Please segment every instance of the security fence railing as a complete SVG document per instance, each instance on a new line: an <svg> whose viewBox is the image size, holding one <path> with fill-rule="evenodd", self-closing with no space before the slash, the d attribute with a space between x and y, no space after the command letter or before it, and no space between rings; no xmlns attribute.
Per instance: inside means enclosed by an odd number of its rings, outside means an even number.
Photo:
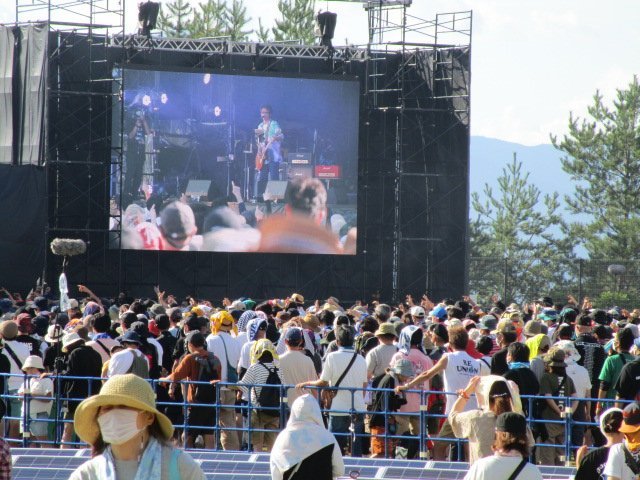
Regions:
<svg viewBox="0 0 640 480"><path fill-rule="evenodd" d="M607 308L617 306L628 309L640 307L640 263L626 259L577 259L556 264L545 264L540 261L524 261L514 258L486 257L471 257L469 261L469 293L482 304L489 304L492 296L497 293L505 302L528 303L543 295L549 295L556 301L565 303L567 295L572 295L580 302L586 297L590 298L595 308Z"/></svg>
<svg viewBox="0 0 640 480"><path fill-rule="evenodd" d="M458 395L452 392L408 390L404 393L416 393L420 395L420 410L415 412L388 411L390 389L382 389L337 387L309 387L308 391L318 397L322 390L333 390L350 392L350 405L349 409L322 409L323 416L338 415L348 416L350 426L345 433L333 433L337 438L342 437L346 439L351 451L358 442L363 442L376 436L384 442L384 456L388 458L397 455L394 445L404 441L417 443L417 456L422 459L429 459L429 448L435 442L445 442L456 446L453 461L462 459L463 445L467 439L442 438L429 434L427 426L430 419L446 419L447 415L430 413L426 407L430 395ZM160 401L156 404L162 412L169 407L177 407L182 411L184 422L173 424L178 434L195 429L199 431L210 431L216 438L214 450L222 450L221 432L240 432L243 436L247 449L251 451L252 440L257 432L277 434L286 424L288 416L287 390L294 385L272 385L260 384L242 385L250 390L257 388L278 388L281 401L278 407L263 407L253 403L250 395L246 395L248 401L229 404L221 403L221 389L226 388L233 389L238 388L238 384L220 382L215 385L215 402L210 404L188 402ZM1 394L6 405L14 407L5 416L5 429L10 421L20 422L24 433L19 439L5 436L6 440L23 447L29 447L36 443L49 447L84 448L85 444L74 439L69 442L62 442L63 425L74 420L65 417L69 402L79 402L84 398L71 398L61 393L65 381L86 381L88 385L99 385L104 379L88 377L51 376L56 388L52 397L35 396L26 391L19 395L15 392ZM570 461L579 445L572 445L572 430L574 426L597 427L596 423L588 421L577 421L572 418L571 401L600 401L605 408L613 406L615 400L579 398L526 396L522 395L522 404L528 404L526 411L530 412L527 420L532 431L537 433L539 425L552 423L565 425L565 440L563 444L536 443L536 447L555 447L563 450L566 464L570 466ZM535 401L553 399L567 406L564 410L561 420L550 420L533 417ZM385 408L381 411L357 410L355 396L356 392L383 392ZM188 409L194 406L209 408L216 421L210 426L196 426L188 424ZM419 416L419 430L416 436L393 430L397 417ZM252 417L263 411L273 411L278 420L278 428L270 429L253 427ZM364 425L364 420L373 413L384 416L384 433L373 435L357 425ZM48 418L30 418L30 400L52 401L51 413ZM244 421L243 426L220 425L220 413L222 409L231 409L242 414ZM30 424L35 421L46 422L49 426L47 440L40 442L30 437ZM156 392L164 385L157 380L148 380ZM182 381L183 386L203 383ZM28 376L20 374L21 380L28 380ZM17 405L22 406L21 411L14 411ZM185 443L187 434L180 440ZM0 374L5 377L18 375ZM98 391L90 391L91 396Z"/></svg>

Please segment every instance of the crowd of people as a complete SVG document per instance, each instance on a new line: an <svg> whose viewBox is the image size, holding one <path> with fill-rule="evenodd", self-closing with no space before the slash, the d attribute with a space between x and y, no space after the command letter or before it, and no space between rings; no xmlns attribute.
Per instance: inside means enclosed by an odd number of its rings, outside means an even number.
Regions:
<svg viewBox="0 0 640 480"><path fill-rule="evenodd" d="M395 307L383 303L343 305L335 297L308 303L300 293L259 303L249 298L226 299L217 307L210 301L188 297L182 301L157 289L155 298L101 298L84 285L78 285L81 300L70 299L63 311L49 292L25 298L7 293L0 301L1 324L0 386L6 397L6 440L11 443L27 437L30 445L75 447L77 439L92 446L95 457L72 478L160 478L178 470L180 478L202 478L198 465L175 447L271 452L272 478L310 478L307 472L324 472L322 478L332 478L343 473L342 455L467 460L471 465L467 479L506 478L517 469L520 480L541 478L537 465L564 465L575 459L578 479L635 479L640 466L640 374L640 310L594 309L587 297L580 305L571 295L560 304L545 296L528 305L504 304L495 296L487 307L475 304L469 297L432 302L426 295L416 303L411 296ZM52 418L64 418L62 435L58 438ZM112 477L100 476L104 469L118 473Z"/></svg>

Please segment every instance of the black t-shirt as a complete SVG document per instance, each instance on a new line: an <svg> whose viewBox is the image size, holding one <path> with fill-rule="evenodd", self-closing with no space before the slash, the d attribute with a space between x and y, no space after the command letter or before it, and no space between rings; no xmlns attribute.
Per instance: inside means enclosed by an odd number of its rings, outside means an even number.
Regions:
<svg viewBox="0 0 640 480"><path fill-rule="evenodd" d="M639 390L640 392L640 359L626 363L623 367L619 376L613 388L618 394L619 398L627 400L634 400Z"/></svg>
<svg viewBox="0 0 640 480"><path fill-rule="evenodd" d="M55 368L55 360L58 356L62 357L63 355L61 351L61 343L57 342L50 345L45 351L44 359L43 364L46 370L50 372L53 372Z"/></svg>
<svg viewBox="0 0 640 480"><path fill-rule="evenodd" d="M6 374L10 373L11 368L11 364L8 357L4 354L0 354L0 373L6 373ZM3 392L5 391L5 382L8 377L0 376L0 391Z"/></svg>
<svg viewBox="0 0 640 480"><path fill-rule="evenodd" d="M590 334L582 334L577 336L574 344L581 358L577 363L587 369L592 384L592 396L596 399L600 384L599 376L606 358L606 353L602 345L597 342L597 339Z"/></svg>
<svg viewBox="0 0 640 480"><path fill-rule="evenodd" d="M42 357L42 354L40 350L41 341L38 340L29 335L25 334L21 334L16 336L15 340L28 346L30 351L30 355L36 355Z"/></svg>
<svg viewBox="0 0 640 480"><path fill-rule="evenodd" d="M606 480L606 476L603 473L608 457L609 447L600 447L590 452L583 458L575 475L574 480Z"/></svg>
<svg viewBox="0 0 640 480"><path fill-rule="evenodd" d="M514 369L510 369L504 376L505 379L513 381L518 386L520 395L538 395L539 389L539 383L533 371L529 368L518 368ZM533 400L526 398L522 398L522 406L526 417L529 411L529 405L530 401L533 406Z"/></svg>
<svg viewBox="0 0 640 480"><path fill-rule="evenodd" d="M498 375L503 375L509 370L506 358L507 354L507 348L503 348L494 354L492 358L491 367L491 374Z"/></svg>
<svg viewBox="0 0 640 480"><path fill-rule="evenodd" d="M173 366L173 353L176 346L177 340L172 334L167 331L165 331L156 339L163 349L162 365L166 370L170 372Z"/></svg>
<svg viewBox="0 0 640 480"><path fill-rule="evenodd" d="M99 379L101 377L102 363L102 358L98 352L89 346L82 345L73 349L68 357L67 368L63 375L74 377L90 377ZM90 395L98 394L101 384L99 380L88 380L77 378L73 379L65 380L65 390L69 397L82 399Z"/></svg>

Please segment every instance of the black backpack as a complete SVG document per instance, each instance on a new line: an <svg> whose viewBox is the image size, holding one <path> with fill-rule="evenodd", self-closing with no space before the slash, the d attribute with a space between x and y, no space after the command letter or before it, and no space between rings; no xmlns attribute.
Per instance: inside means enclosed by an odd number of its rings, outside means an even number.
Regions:
<svg viewBox="0 0 640 480"><path fill-rule="evenodd" d="M280 415L280 385L282 384L279 376L277 367L274 366L273 370L268 367L264 364L260 362L260 363L269 373L264 385L275 385L272 387L261 387L258 397L258 405L261 407L273 407L273 409L262 409L260 413L276 417Z"/></svg>
<svg viewBox="0 0 640 480"><path fill-rule="evenodd" d="M210 404L215 403L215 386L209 383L212 380L218 379L216 367L217 358L213 353L209 352L207 358L204 358L196 354L193 354L196 362L199 366L199 374L196 382L206 382L201 384L195 384L194 399L193 397L194 403L203 404Z"/></svg>

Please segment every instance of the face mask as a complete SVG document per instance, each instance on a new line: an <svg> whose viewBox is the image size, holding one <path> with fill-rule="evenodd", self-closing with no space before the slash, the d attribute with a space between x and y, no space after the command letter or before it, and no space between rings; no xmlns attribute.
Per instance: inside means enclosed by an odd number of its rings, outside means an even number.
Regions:
<svg viewBox="0 0 640 480"><path fill-rule="evenodd" d="M115 445L119 445L125 443L143 430L137 426L138 411L129 409L115 408L103 414L98 417L98 422L104 442Z"/></svg>

